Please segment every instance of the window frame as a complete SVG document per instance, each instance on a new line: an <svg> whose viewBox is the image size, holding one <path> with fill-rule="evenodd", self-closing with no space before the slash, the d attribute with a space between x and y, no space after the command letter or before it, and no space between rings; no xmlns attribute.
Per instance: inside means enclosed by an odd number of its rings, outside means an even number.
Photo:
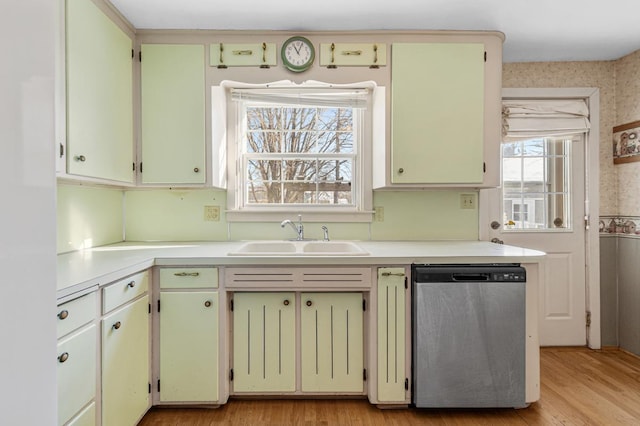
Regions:
<svg viewBox="0 0 640 426"><path fill-rule="evenodd" d="M372 134L376 83L371 81L349 84L332 84L317 82L308 82L297 84L289 81L255 85L224 80L220 85L223 90L218 93L224 94L225 100L217 100L217 104L224 103L226 128L226 158L227 208L226 217L229 222L277 222L296 214L302 214L305 221L364 222L373 222L372 159ZM359 112L358 137L356 141L354 130L354 145L359 144L355 149L357 154L352 169L352 188L353 205L328 204L317 204L261 205L244 203L244 168L242 162L242 138L244 134L243 105L231 99L231 90L237 88L283 88L281 87L320 89L335 88L346 89L368 89L370 93L366 108Z"/></svg>

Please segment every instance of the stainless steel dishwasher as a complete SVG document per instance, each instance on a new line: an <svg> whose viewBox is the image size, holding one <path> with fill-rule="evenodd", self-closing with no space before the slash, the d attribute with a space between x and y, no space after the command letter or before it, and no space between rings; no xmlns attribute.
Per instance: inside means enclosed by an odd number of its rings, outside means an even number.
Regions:
<svg viewBox="0 0 640 426"><path fill-rule="evenodd" d="M412 265L412 310L413 402L416 407L478 408L483 407L525 407L525 294L526 274L524 269L516 264L477 265Z"/></svg>

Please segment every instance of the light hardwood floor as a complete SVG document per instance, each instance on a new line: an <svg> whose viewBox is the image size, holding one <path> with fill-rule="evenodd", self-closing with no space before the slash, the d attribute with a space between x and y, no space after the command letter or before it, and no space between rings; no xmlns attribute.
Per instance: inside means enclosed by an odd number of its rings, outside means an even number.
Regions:
<svg viewBox="0 0 640 426"><path fill-rule="evenodd" d="M218 409L188 409L154 408L141 420L140 425L168 426L189 425L201 426L210 425L553 425L640 425L640 358L619 350L592 351L584 348L542 348L541 353L541 399L526 409L452 410L415 409L381 410L362 400L233 400Z"/></svg>

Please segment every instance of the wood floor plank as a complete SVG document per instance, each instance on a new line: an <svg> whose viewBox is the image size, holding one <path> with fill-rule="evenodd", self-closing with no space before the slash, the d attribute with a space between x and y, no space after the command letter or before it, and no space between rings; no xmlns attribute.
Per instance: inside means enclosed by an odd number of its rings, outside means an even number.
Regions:
<svg viewBox="0 0 640 426"><path fill-rule="evenodd" d="M413 409L380 410L363 399L353 400L233 400L218 409L178 408L153 408L139 423L143 426L168 426L253 425L263 426L280 425L400 426L425 425L459 426L476 425L529 425L640 425L640 358L620 350L593 351L585 348L542 348L541 353L541 400L524 409L449 410Z"/></svg>

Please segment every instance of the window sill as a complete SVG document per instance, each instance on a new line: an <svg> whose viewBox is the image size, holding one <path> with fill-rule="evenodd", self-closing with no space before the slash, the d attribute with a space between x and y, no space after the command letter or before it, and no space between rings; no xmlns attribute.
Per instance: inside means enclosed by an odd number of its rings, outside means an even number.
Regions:
<svg viewBox="0 0 640 426"><path fill-rule="evenodd" d="M280 222L286 219L297 220L297 215L301 214L304 222L329 222L362 223L369 223L373 221L374 211L353 211L341 210L337 211L325 210L310 210L290 208L284 209L255 210L232 210L226 211L226 220L229 222Z"/></svg>

